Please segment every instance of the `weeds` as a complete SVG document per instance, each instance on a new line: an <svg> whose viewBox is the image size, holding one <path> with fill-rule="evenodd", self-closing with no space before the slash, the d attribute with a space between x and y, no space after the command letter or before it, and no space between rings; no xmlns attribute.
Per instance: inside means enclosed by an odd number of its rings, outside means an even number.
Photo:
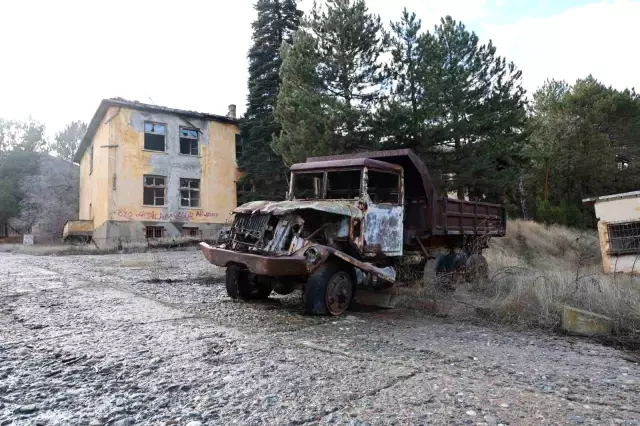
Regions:
<svg viewBox="0 0 640 426"><path fill-rule="evenodd" d="M508 233L504 238L493 240L485 253L491 271L489 280L482 287L482 293L486 298L486 309L494 320L511 324L552 329L559 326L564 304L612 317L614 324L614 333L620 335L635 334L640 326L640 280L634 277L616 281L614 276L602 274L598 238L595 234L580 232L557 226L546 226L532 222L514 220L509 222Z"/></svg>

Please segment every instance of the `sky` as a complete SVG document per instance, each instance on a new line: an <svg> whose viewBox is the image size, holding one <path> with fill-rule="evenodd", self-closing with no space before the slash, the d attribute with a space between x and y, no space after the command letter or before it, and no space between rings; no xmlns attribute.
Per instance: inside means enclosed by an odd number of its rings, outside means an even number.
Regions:
<svg viewBox="0 0 640 426"><path fill-rule="evenodd" d="M25 119L30 115L46 124L49 135L73 120L89 121L102 98L117 97L171 107L225 115L229 104L237 104L239 114L244 113L247 93L247 52L251 44L251 23L255 17L252 0L181 0L112 0L105 2L86 0L9 0L0 2L0 116L6 119ZM636 25L640 19L640 0L367 0L368 8L388 23L399 18L404 7L422 19L424 28L432 28L443 15L450 15L478 34L482 42L492 39L499 53L523 71L523 85L530 94L548 78L563 79L571 82L591 74L606 84L617 88L640 87L640 73L638 69ZM301 0L300 8L309 10L313 0Z"/></svg>

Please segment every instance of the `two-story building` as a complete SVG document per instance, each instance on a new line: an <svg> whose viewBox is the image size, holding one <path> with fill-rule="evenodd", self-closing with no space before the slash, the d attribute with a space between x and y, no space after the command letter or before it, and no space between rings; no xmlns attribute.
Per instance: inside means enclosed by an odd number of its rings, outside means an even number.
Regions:
<svg viewBox="0 0 640 426"><path fill-rule="evenodd" d="M236 184L239 174L236 163L236 152L240 147L238 122L235 116L235 106L231 105L226 116L187 111L129 101L118 98L102 100L73 159L80 164L80 220L91 221L93 239L100 246L107 246L115 243L181 235L205 238L214 237L236 206Z"/></svg>

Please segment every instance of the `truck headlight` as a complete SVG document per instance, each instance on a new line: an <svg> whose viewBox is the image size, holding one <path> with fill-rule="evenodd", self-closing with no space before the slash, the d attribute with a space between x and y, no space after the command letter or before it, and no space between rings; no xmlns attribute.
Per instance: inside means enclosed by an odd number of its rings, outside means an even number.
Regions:
<svg viewBox="0 0 640 426"><path fill-rule="evenodd" d="M320 254L318 250L314 247L311 247L305 251L304 256L308 264L312 265L317 262L320 258Z"/></svg>

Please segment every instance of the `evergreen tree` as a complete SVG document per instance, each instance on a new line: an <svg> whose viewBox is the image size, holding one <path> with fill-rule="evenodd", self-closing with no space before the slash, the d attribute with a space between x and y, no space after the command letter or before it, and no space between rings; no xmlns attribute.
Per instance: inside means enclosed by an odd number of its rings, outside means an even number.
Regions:
<svg viewBox="0 0 640 426"><path fill-rule="evenodd" d="M243 143L243 154L239 160L239 166L244 174L239 187L249 188L248 192L240 194L240 201L248 201L254 199L282 199L287 188L287 172L280 157L270 147L272 136L280 133L280 126L274 120L274 110L280 85L279 70L281 65L280 48L283 42L290 42L293 32L297 29L302 13L297 7L297 0L258 0L255 6L257 18L253 23L253 44L249 52L249 74L247 110L241 124L241 136Z"/></svg>
<svg viewBox="0 0 640 426"><path fill-rule="evenodd" d="M423 77L420 73L420 66L428 54L424 41L424 37L420 34L421 22L414 13L409 13L405 7L401 20L391 24L392 33L391 40L391 62L385 66L385 85L389 91L389 96L381 100L378 110L376 123L380 124L375 128L379 136L386 137L386 146L403 147L409 147L419 151L424 137L424 124L428 114L423 101L426 96Z"/></svg>
<svg viewBox="0 0 640 426"><path fill-rule="evenodd" d="M300 30L294 34L292 46L284 43L282 47L282 53L283 61L281 69L282 85L279 94L275 115L277 122L282 124L282 131L280 135L273 138L272 148L282 156L286 164L304 161L307 156L321 155L340 151L340 137L334 130L331 113L332 109L328 103L332 100L324 94L323 87L317 72L319 58L316 54L316 40L307 32Z"/></svg>
<svg viewBox="0 0 640 426"><path fill-rule="evenodd" d="M371 108L379 96L383 75L383 67L380 58L387 44L387 36L384 32L379 17L369 13L363 0L327 0L323 9L315 5L303 31L296 39L291 49L290 62L282 72L283 85L292 89L281 92L278 98L277 115L283 130L274 147L282 154L288 153L290 162L304 160L304 153L314 152L323 154L350 152L361 149L371 149L378 145L371 132ZM304 102L307 108L304 113L312 120L301 124L297 115L284 109ZM312 99L302 99L304 93L313 94ZM307 126L306 130L295 129L302 125ZM303 48L295 43L306 44L309 48ZM316 117L309 115L312 110L316 111ZM311 64L315 68L311 76ZM298 87L301 83L309 87ZM310 130L319 127L316 132Z"/></svg>
<svg viewBox="0 0 640 426"><path fill-rule="evenodd" d="M591 76L570 86L564 82L548 81L534 95L533 115L530 121L531 143L534 161L528 176L529 197L536 205L536 220L548 222L556 222L577 227L593 226L594 220L592 209L584 206L581 200L587 197L637 190L640 183L640 98L631 90L619 91L603 85Z"/></svg>
<svg viewBox="0 0 640 426"><path fill-rule="evenodd" d="M526 159L522 157L526 139L526 103L525 92L521 85L521 73L513 64L498 56L492 43L480 44L476 34L468 31L464 25L447 16L443 18L432 34L426 34L423 43L429 54L428 59L422 62L420 71L427 94L423 99L425 109L434 111L429 123L430 129L426 142L426 149L436 161L435 168L452 177L446 186L447 190L456 192L459 198L466 197L498 201L508 188L516 184L520 170Z"/></svg>

